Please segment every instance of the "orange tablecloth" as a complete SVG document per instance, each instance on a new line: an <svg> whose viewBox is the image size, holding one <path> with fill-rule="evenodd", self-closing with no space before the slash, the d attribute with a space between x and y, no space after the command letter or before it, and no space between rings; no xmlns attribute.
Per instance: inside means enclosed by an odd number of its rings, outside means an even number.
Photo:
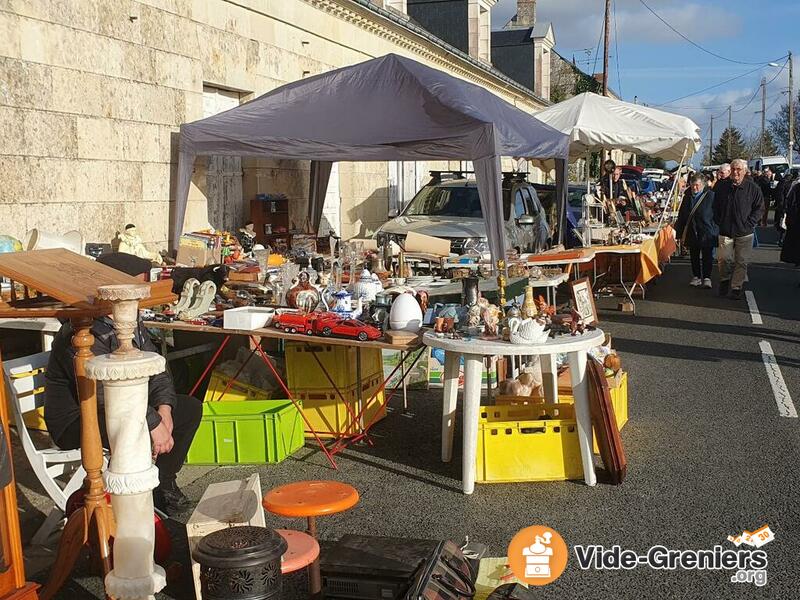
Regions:
<svg viewBox="0 0 800 600"><path fill-rule="evenodd" d="M592 247L595 251L598 271L607 267L610 254L616 254L629 255L638 259L637 270L635 281L638 284L643 285L652 279L660 275L662 271L659 266L659 253L656 243L654 239L647 239L641 244L631 245L597 246Z"/></svg>
<svg viewBox="0 0 800 600"><path fill-rule="evenodd" d="M655 243L657 250L659 262L661 264L669 262L672 256L677 249L676 237L675 232L672 226L668 224L659 230L655 238Z"/></svg>

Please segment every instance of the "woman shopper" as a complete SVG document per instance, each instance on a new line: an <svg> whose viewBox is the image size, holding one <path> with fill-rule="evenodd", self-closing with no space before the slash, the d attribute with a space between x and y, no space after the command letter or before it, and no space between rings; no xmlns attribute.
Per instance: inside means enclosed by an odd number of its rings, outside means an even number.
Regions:
<svg viewBox="0 0 800 600"><path fill-rule="evenodd" d="M683 245L689 248L693 275L689 285L695 287L712 288L711 274L713 262L713 251L718 242L719 229L714 220L713 206L714 202L714 193L706 184L706 177L700 173L696 173L691 177L680 207L676 227L676 235Z"/></svg>

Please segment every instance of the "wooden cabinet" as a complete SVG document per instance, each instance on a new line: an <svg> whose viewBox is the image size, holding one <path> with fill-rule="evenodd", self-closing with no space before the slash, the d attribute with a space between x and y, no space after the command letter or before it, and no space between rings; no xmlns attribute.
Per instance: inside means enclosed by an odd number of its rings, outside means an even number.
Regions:
<svg viewBox="0 0 800 600"><path fill-rule="evenodd" d="M22 551L18 516L15 484L12 473L11 483L0 489L0 600L36 600L38 585L25 582ZM5 386L0 378L0 425L4 434L0 438L7 446L9 461L11 455L10 440L8 426L8 407L6 401ZM0 357L0 367L3 361Z"/></svg>
<svg viewBox="0 0 800 600"><path fill-rule="evenodd" d="M260 194L251 200L250 207L250 219L253 223L256 234L256 241L266 246L271 246L275 251L284 252L289 248L291 243L289 211L289 200L285 195L281 194L270 195L266 194Z"/></svg>

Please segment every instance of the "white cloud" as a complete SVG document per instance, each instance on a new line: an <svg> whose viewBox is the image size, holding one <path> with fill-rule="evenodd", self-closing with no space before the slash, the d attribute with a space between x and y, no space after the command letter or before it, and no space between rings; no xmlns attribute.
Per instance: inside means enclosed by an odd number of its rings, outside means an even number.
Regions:
<svg viewBox="0 0 800 600"><path fill-rule="evenodd" d="M563 52L596 46L600 35L603 17L604 4L598 0L539 0L537 4L537 21L553 23L558 46ZM690 38L702 44L709 40L729 38L738 34L742 27L742 19L725 7L725 3L691 2L677 2L673 0L649 0L648 4L667 21ZM637 0L616 0L617 29L620 43L639 42L666 44L686 43L652 14ZM516 0L501 0L493 9L492 21L495 28L500 28L516 13Z"/></svg>

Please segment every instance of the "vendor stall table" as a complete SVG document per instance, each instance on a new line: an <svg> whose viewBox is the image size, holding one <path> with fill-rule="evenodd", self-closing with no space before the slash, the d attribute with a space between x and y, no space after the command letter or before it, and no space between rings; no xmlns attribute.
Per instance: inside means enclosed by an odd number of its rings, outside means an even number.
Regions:
<svg viewBox="0 0 800 600"><path fill-rule="evenodd" d="M624 291L633 308L635 315L635 304L632 295L638 285L641 289L644 296L644 285L653 278L661 274L661 270L659 266L658 252L654 239L647 239L640 244L593 247L597 259L596 265L602 262L603 255L613 255L618 261L619 284ZM626 257L638 256L637 274L635 279L630 285L626 285L624 274L624 264Z"/></svg>
<svg viewBox="0 0 800 600"><path fill-rule="evenodd" d="M437 336L432 332L426 332L423 337L424 345L445 350L444 395L442 430L442 460L447 463L451 459L460 358L464 359L463 453L462 460L462 482L464 494L473 494L476 477L476 460L483 356L488 355L532 355L549 356L567 352L575 402L576 420L585 481L588 486L597 485L592 456L592 430L586 373L587 351L602 344L606 335L601 329L595 329L576 336L566 335L550 339L540 344L513 344L503 341L451 339ZM544 365L550 361L542 361Z"/></svg>
<svg viewBox="0 0 800 600"><path fill-rule="evenodd" d="M579 266L594 262L596 247L587 248L568 250L561 252L536 254L534 255L523 255L522 257L530 264L540 265L567 266L567 274L574 271L574 279L579 278Z"/></svg>
<svg viewBox="0 0 800 600"><path fill-rule="evenodd" d="M381 341L367 341L330 337L316 337L300 334L291 334L274 328L248 329L231 329L180 322L145 321L144 325L149 328L165 330L207 333L223 335L224 337L211 360L190 392L192 396L211 371L225 347L234 335L245 336L249 338L252 350L250 357L257 353L270 370L287 397L298 409L308 429L315 439L333 467L337 468L333 456L351 444L363 440L369 441L369 430L377 420L380 411L377 411L370 421L366 421L365 414L367 408L385 388L388 383L399 369L403 368L402 379L410 372L425 350L418 337L406 343L392 343ZM395 350L401 352L401 360L392 372L374 392L372 397L364 401L360 386L358 387L359 413L350 415L356 428L336 436L331 447L326 446L314 428L297 405L287 385L279 375L268 355L260 347L261 337L300 342L307 344L323 342L330 345L349 346L355 347L357 351L356 357L358 380L361 381L361 349ZM405 353L420 350L410 368L405 369ZM239 372L229 382L222 394L224 396L235 382ZM341 397L341 393L328 374L332 389ZM388 403L391 397L391 393L383 402Z"/></svg>

